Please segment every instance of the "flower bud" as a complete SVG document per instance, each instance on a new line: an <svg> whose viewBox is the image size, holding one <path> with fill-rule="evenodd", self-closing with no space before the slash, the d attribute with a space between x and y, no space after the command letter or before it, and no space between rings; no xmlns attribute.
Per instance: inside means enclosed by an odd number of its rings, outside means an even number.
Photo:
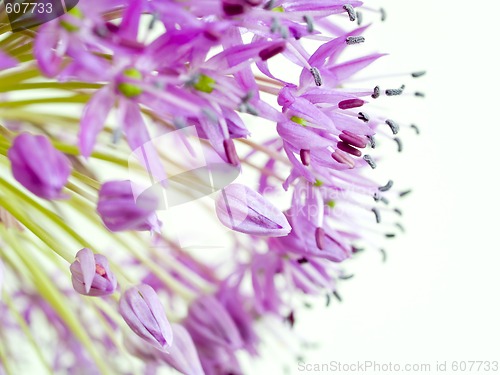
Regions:
<svg viewBox="0 0 500 375"><path fill-rule="evenodd" d="M72 283L75 290L81 294L91 296L102 296L112 294L115 290L117 286L117 282L114 274L110 271L108 261L103 255L95 254L88 248L82 248L76 255L76 260L71 264L70 269L72 276Z"/></svg>
<svg viewBox="0 0 500 375"><path fill-rule="evenodd" d="M125 321L136 334L159 350L166 351L171 346L173 339L172 329L168 321L163 307L158 296L152 287L146 284L143 284L133 287L125 291L119 302L119 311Z"/></svg>
<svg viewBox="0 0 500 375"><path fill-rule="evenodd" d="M160 223L155 213L159 205L158 197L150 190L147 190L138 197L134 197L131 181L125 180L123 181L110 181L103 184L100 190L97 207L97 211L107 228L112 232L130 230L143 231L152 230L159 231Z"/></svg>
<svg viewBox="0 0 500 375"><path fill-rule="evenodd" d="M255 191L243 185L234 183L223 189L216 200L216 212L219 219L225 226L236 231L248 234L276 237L285 236L290 232L291 228L284 214L266 199Z"/></svg>
<svg viewBox="0 0 500 375"><path fill-rule="evenodd" d="M40 135L35 136L28 133L22 133L15 138L11 147L8 152L8 157L11 163L12 172L15 179L31 192L40 197L45 199L49 199L63 198L62 190L68 179L71 169L71 164L67 157L61 152L55 149L50 142L47 137Z"/></svg>

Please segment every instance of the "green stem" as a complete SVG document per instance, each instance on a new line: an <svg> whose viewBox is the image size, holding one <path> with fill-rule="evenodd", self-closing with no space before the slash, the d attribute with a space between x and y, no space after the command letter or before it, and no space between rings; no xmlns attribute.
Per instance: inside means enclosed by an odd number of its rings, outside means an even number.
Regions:
<svg viewBox="0 0 500 375"><path fill-rule="evenodd" d="M52 369L47 361L44 357L39 345L36 342L25 320L21 315L16 309L8 293L3 293L3 300L14 317L14 318L32 346L38 357L47 371L48 375L52 373Z"/></svg>
<svg viewBox="0 0 500 375"><path fill-rule="evenodd" d="M16 237L12 232L0 225L0 231L4 238L8 239L9 243L26 267L30 272L34 282L45 301L51 305L68 327L79 340L86 349L92 358L102 374L112 374L101 356L93 342L85 331L73 312L68 306L66 297L57 289L47 275L42 272L40 267L33 256L28 255L26 249L20 247Z"/></svg>

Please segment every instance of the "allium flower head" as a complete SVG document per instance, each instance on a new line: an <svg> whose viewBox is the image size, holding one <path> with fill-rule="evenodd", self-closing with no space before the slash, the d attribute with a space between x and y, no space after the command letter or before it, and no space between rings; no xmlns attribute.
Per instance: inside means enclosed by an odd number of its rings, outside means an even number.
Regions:
<svg viewBox="0 0 500 375"><path fill-rule="evenodd" d="M110 270L107 259L103 255L95 254L88 248L82 248L76 255L76 260L71 264L70 269L72 276L72 283L75 290L80 294L92 296L102 296L110 294L114 292L117 286L117 282L115 276Z"/></svg>
<svg viewBox="0 0 500 375"><path fill-rule="evenodd" d="M221 375L253 373L244 366L258 357L268 358L267 345L285 341L278 332L279 324L292 333L305 305L314 306L318 297L339 297L336 287L346 279L342 263L356 257L362 248L382 252L384 242L403 230L397 201L409 192L396 183L371 171L384 166L383 155L402 151L404 138L420 131L417 126L390 115L389 105L408 95L413 81L425 72L365 79L365 71L386 54L369 52L375 41L361 15L375 23L378 16L373 5L356 0L104 0L80 0L69 12L34 29L11 34L6 26L0 36L0 74L3 87L0 120L0 259L7 282L0 301L0 373L21 373L18 345L30 345L38 364L57 374L152 374L166 366L188 375ZM129 367L128 354L135 356L137 369ZM114 295L109 298L82 298L74 292L87 296ZM122 327L125 338L123 346L119 339ZM395 77L403 82L387 83Z"/></svg>
<svg viewBox="0 0 500 375"><path fill-rule="evenodd" d="M64 197L62 190L68 179L71 170L71 166L67 157L61 152L54 148L47 137L40 135L33 135L24 133L17 136L9 150L8 155L11 165L12 172L17 181L34 194L42 198L49 199L55 199Z"/></svg>

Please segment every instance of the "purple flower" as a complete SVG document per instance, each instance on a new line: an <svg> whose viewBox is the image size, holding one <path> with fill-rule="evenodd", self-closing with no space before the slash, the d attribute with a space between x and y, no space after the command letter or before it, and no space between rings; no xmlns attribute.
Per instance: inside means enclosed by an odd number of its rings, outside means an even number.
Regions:
<svg viewBox="0 0 500 375"><path fill-rule="evenodd" d="M243 185L234 183L223 189L217 198L216 203L216 212L219 219L225 226L239 232L256 235L277 237L286 235L290 232L291 228L283 213L262 196L253 190Z"/></svg>
<svg viewBox="0 0 500 375"><path fill-rule="evenodd" d="M165 351L172 345L173 339L173 334L172 329L168 321L163 307L156 292L147 283L132 287L124 292L119 302L119 311L125 321L136 334L150 344L160 350Z"/></svg>
<svg viewBox="0 0 500 375"><path fill-rule="evenodd" d="M110 271L108 261L103 255L95 254L88 248L82 248L76 255L76 260L71 264L70 269L72 276L72 283L75 290L81 294L91 296L102 296L112 294L115 290L117 286L117 282L114 274Z"/></svg>
<svg viewBox="0 0 500 375"><path fill-rule="evenodd" d="M121 181L110 181L103 184L99 192L99 197L97 207L97 211L106 226L109 230L114 232L118 231L133 230L141 231L150 230L159 231L160 223L155 213L159 203L158 197L152 191L147 190L136 198L134 195L131 181L127 180Z"/></svg>
<svg viewBox="0 0 500 375"><path fill-rule="evenodd" d="M52 199L63 198L64 196L61 192L69 177L71 170L71 164L67 157L61 152L54 148L47 137L40 135L35 136L28 133L24 133L17 136L8 152L8 158L10 159L12 171L14 176L17 181L34 194L45 199Z"/></svg>

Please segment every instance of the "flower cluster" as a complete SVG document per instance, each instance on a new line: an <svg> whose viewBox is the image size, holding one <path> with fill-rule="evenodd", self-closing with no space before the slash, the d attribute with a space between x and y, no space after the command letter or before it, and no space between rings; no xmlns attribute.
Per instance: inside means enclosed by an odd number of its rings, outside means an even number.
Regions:
<svg viewBox="0 0 500 375"><path fill-rule="evenodd" d="M379 53L362 54L366 28L361 15L374 18L386 15L355 0L82 0L66 14L37 28L0 35L0 63L3 100L0 106L0 277L2 322L0 332L0 372L19 373L19 363L27 361L8 337L23 336L32 347L35 365L54 373L114 374L151 373L166 365L186 375L218 375L243 374L240 355L262 355L260 323L279 320L291 329L307 296L339 296L335 285L346 276L339 264L363 248L380 249L383 239L393 237L402 224L391 225L402 212L390 202L408 193L371 177L378 160L374 150L380 138L393 139L401 152L400 132L418 131L417 126L391 120L371 104L380 97L407 96L406 87L360 86L351 78L384 55ZM159 219L159 210L168 208L164 197L177 188L188 200L211 194L216 201L211 209L229 234L224 258L215 260L183 247L166 229L173 223ZM205 166L198 168L194 160L179 150L194 156L197 146L202 150ZM172 148L155 141L164 136L176 138ZM344 59L346 49L360 57ZM55 346L47 336L58 338Z"/></svg>

